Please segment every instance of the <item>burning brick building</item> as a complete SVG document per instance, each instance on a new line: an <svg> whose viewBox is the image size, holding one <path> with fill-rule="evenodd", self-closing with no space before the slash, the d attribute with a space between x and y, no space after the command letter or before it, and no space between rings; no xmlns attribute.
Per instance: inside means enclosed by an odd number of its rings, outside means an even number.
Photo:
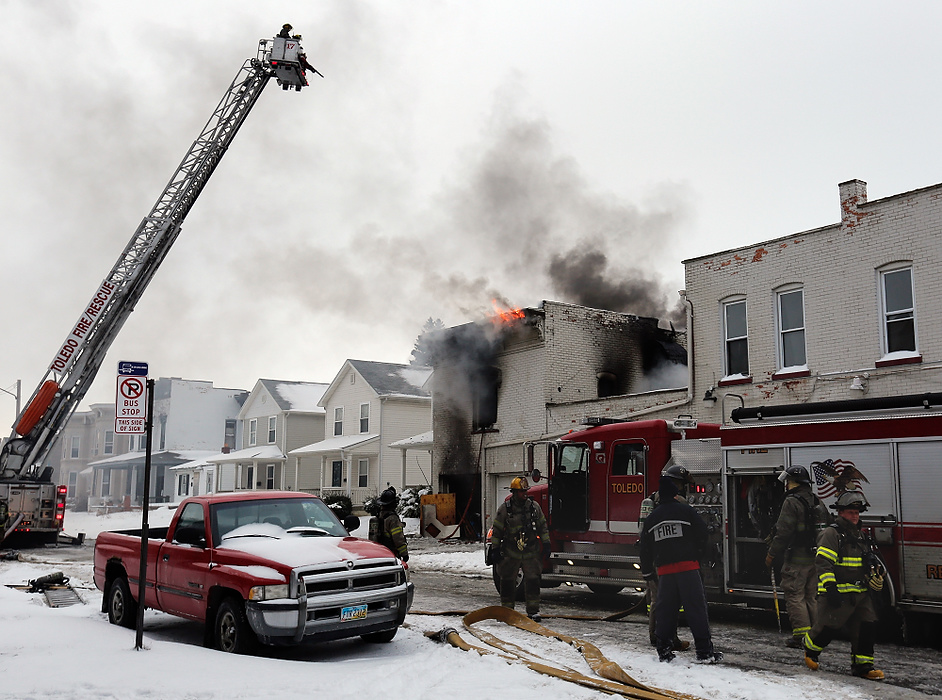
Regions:
<svg viewBox="0 0 942 700"><path fill-rule="evenodd" d="M540 307L499 314L488 320L443 330L434 346L432 389L434 446L432 484L438 491L455 493L459 514L467 510L465 535L478 535L490 522L512 477L522 474L524 441L557 437L595 418L674 417L690 402L685 332L659 326L657 319L545 300Z"/></svg>

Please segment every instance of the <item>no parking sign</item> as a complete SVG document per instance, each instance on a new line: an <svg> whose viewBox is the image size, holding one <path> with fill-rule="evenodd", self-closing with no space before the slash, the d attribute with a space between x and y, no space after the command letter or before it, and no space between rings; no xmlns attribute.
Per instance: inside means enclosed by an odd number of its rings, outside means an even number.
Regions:
<svg viewBox="0 0 942 700"><path fill-rule="evenodd" d="M133 362L118 362L115 433L120 434L143 434L146 430L146 391L148 368L147 363Z"/></svg>

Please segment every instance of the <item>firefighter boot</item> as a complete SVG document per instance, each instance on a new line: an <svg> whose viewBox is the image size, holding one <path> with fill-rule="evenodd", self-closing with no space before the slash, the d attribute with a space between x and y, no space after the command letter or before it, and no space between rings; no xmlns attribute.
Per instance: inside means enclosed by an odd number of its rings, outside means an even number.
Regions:
<svg viewBox="0 0 942 700"><path fill-rule="evenodd" d="M803 638L803 634L799 635L795 635L791 637L786 641L785 646L788 648L797 649L804 648Z"/></svg>
<svg viewBox="0 0 942 700"><path fill-rule="evenodd" d="M874 669L872 665L868 664L854 664L852 667L852 673L854 676L870 680L883 680L885 676L881 670Z"/></svg>

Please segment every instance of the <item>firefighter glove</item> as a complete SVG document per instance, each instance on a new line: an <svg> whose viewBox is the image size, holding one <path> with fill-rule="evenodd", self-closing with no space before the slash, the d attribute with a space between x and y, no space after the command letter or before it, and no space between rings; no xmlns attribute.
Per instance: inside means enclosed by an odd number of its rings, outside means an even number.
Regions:
<svg viewBox="0 0 942 700"><path fill-rule="evenodd" d="M491 560L494 565L499 564L503 558L503 555L500 549L493 549L491 552Z"/></svg>
<svg viewBox="0 0 942 700"><path fill-rule="evenodd" d="M843 601L841 595L838 590L836 585L832 583L825 587L825 592L828 606L832 608L837 608L841 606Z"/></svg>
<svg viewBox="0 0 942 700"><path fill-rule="evenodd" d="M771 568L773 563L773 557L770 552L766 557L765 560L765 564L766 568Z"/></svg>
<svg viewBox="0 0 942 700"><path fill-rule="evenodd" d="M548 541L543 543L542 548L542 553L544 558L550 557L551 551L551 545Z"/></svg>
<svg viewBox="0 0 942 700"><path fill-rule="evenodd" d="M402 562L408 562L409 558L409 556L406 552L406 554L404 554L400 557Z"/></svg>
<svg viewBox="0 0 942 700"><path fill-rule="evenodd" d="M884 584L884 577L879 573L873 573L868 580L868 585L870 589L876 592L882 591Z"/></svg>

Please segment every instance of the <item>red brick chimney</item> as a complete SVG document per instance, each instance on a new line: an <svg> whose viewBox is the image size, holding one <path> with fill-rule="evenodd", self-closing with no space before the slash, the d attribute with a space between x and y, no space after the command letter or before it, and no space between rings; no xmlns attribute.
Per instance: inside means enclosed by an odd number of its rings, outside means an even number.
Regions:
<svg viewBox="0 0 942 700"><path fill-rule="evenodd" d="M853 234L855 229L867 214L859 211L859 206L867 203L867 182L855 179L839 184L841 215L841 232L847 234Z"/></svg>

